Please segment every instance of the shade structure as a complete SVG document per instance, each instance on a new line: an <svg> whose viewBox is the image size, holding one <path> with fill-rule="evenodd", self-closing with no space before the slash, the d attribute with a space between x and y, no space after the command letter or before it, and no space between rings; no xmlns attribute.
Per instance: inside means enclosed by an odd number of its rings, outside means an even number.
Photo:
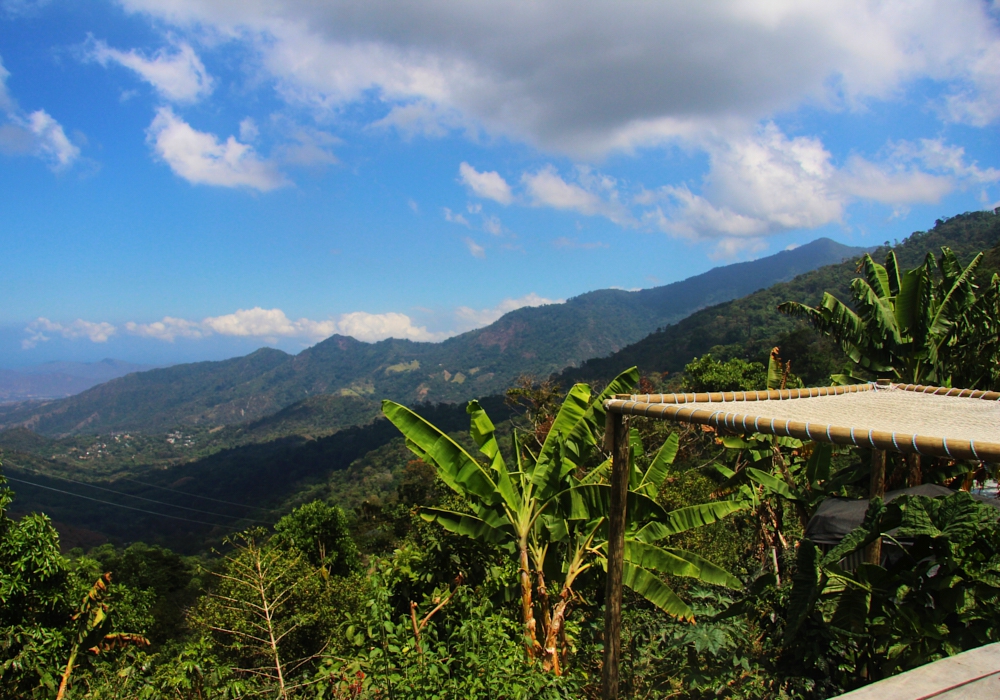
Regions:
<svg viewBox="0 0 1000 700"><path fill-rule="evenodd" d="M709 425L731 432L750 433L756 432L838 444L951 458L1000 462L1000 393L905 384L870 384L771 391L636 395L619 395L606 403L607 410L615 414L646 416Z"/></svg>
<svg viewBox="0 0 1000 700"><path fill-rule="evenodd" d="M756 432L873 449L871 498L884 496L885 450L950 458L1000 462L1000 393L974 390L876 382L858 385L770 391L634 395L619 395L605 403L607 417L606 446L613 455L608 546L605 621L605 641L602 698L608 700L618 698L618 675L626 497L629 474L627 416L645 416L713 426L723 431L747 434ZM880 562L881 540L877 540L865 550L866 561Z"/></svg>

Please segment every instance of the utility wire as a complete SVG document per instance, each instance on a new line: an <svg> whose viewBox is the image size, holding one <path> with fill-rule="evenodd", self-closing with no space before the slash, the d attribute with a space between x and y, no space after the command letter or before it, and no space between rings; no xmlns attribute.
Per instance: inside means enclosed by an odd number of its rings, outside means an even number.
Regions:
<svg viewBox="0 0 1000 700"><path fill-rule="evenodd" d="M20 483L48 490L67 495L121 508L177 520L223 528L228 528L232 525L224 525L165 514L115 503L82 495L27 481L8 476L5 476L6 480L11 482Z"/></svg>
<svg viewBox="0 0 1000 700"><path fill-rule="evenodd" d="M244 520L270 525L274 524L269 522L240 516L235 516L202 510L164 502L132 494L121 492L92 484L88 482L81 481L53 474L47 474L38 470L24 467L19 468L33 472L43 477L60 479L66 481L113 494L136 499L157 504L163 506L180 509L202 514L238 520Z"/></svg>
<svg viewBox="0 0 1000 700"><path fill-rule="evenodd" d="M266 508L237 503L203 496L153 484L125 477L118 477L114 481L127 481L145 486L183 495L238 507L253 509L275 513L280 513L280 510Z"/></svg>

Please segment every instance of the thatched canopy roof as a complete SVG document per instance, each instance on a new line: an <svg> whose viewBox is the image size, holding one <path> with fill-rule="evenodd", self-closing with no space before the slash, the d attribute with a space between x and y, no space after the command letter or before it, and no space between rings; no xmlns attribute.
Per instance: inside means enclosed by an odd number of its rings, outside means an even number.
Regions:
<svg viewBox="0 0 1000 700"><path fill-rule="evenodd" d="M1000 462L1000 393L984 391L896 384L884 385L870 384L775 391L637 395L619 395L605 403L607 410L614 413L646 416L710 425L732 432L748 433L757 432L846 445L954 458Z"/></svg>

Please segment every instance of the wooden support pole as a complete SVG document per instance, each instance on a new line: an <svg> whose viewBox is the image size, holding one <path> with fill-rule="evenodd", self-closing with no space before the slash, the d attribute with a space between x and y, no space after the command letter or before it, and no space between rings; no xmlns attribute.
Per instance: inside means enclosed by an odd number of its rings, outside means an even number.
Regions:
<svg viewBox="0 0 1000 700"><path fill-rule="evenodd" d="M628 426L624 416L609 411L612 461L608 545L607 564L607 579L605 605L604 654L602 679L603 685L602 700L617 700L619 689L619 669L621 645L621 614L624 540L629 476L629 446Z"/></svg>
<svg viewBox="0 0 1000 700"><path fill-rule="evenodd" d="M886 452L882 450L872 450L872 457L869 496L870 502L876 498L883 498L885 491ZM865 562L873 564L879 564L881 560L881 538L878 538L867 547L865 554Z"/></svg>

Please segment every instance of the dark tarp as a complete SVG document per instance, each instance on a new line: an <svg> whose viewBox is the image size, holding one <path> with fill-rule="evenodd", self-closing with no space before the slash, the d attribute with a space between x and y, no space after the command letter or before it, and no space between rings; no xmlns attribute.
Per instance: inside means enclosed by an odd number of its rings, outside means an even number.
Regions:
<svg viewBox="0 0 1000 700"><path fill-rule="evenodd" d="M865 499L851 499L832 497L826 499L819 507L808 523L805 532L805 537L818 544L834 545L839 543L843 537L862 524L869 502ZM887 492L884 497L884 502L889 502L901 495L910 495L935 497L951 495L954 491L943 486L931 484L925 484L918 486ZM994 498L975 494L971 494L973 498L1000 509L1000 501Z"/></svg>

